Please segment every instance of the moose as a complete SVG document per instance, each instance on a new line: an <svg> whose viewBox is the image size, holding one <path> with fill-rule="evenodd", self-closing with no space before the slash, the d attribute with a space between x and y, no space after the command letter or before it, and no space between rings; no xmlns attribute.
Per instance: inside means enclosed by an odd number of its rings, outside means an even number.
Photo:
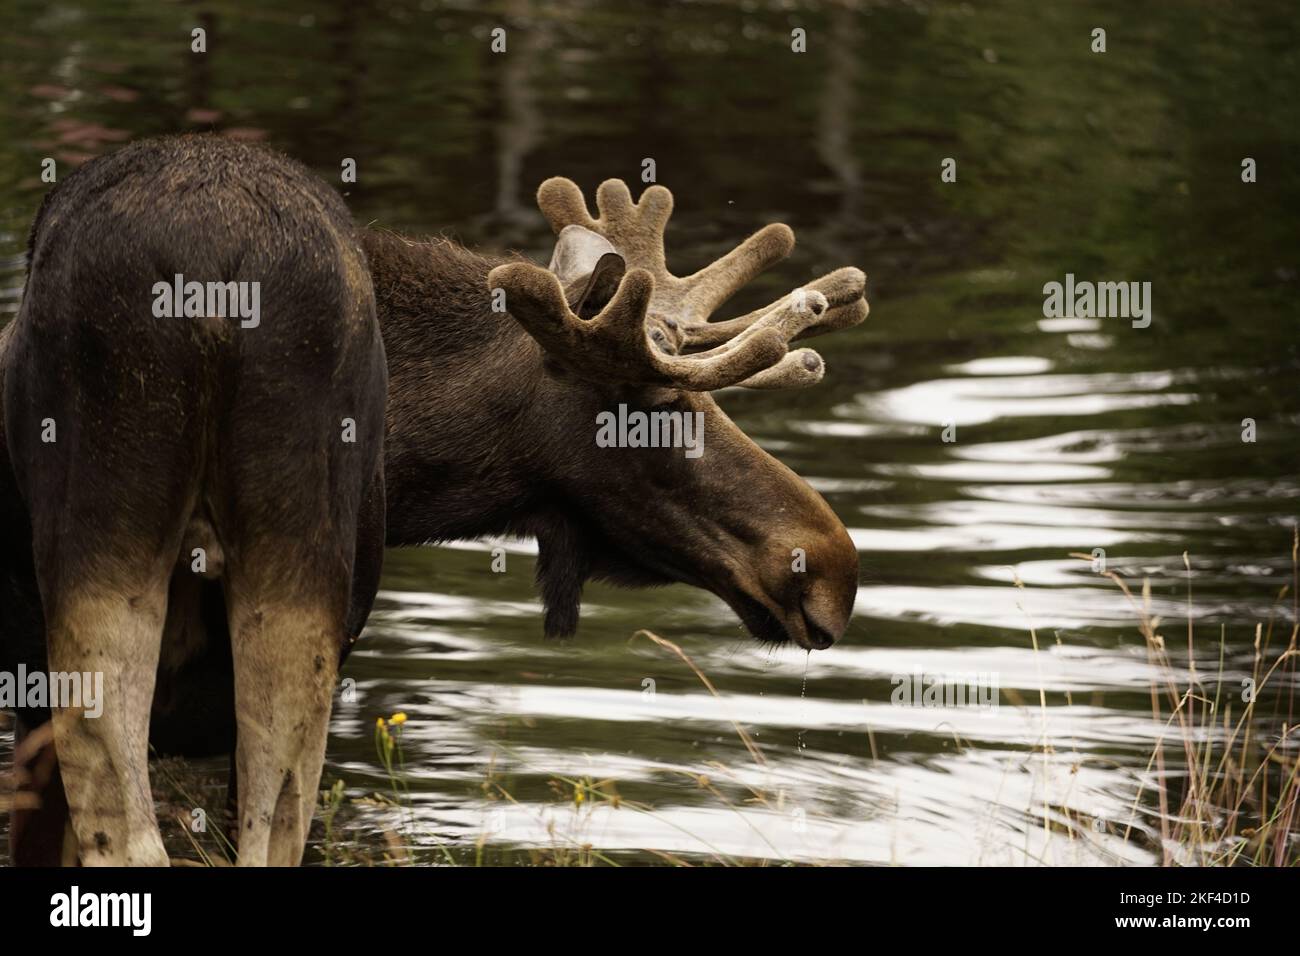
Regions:
<svg viewBox="0 0 1300 956"><path fill-rule="evenodd" d="M89 163L48 194L30 232L27 284L19 313L0 339L0 667L104 672L103 715L94 721L69 707L19 709L14 743L20 790L9 824L15 864L167 864L148 781L148 754L228 755L239 865L295 865L301 861L315 804L336 677L374 602L385 549L492 535L534 536L546 636L575 634L584 582L596 578L632 587L684 583L719 595L757 640L827 648L846 630L858 583L857 549L822 496L747 437L711 398L719 388L803 388L823 378L822 357L792 341L858 324L867 316L864 273L844 267L740 318L713 320L714 312L744 285L793 249L793 231L773 223L691 276L668 273L664 241L673 195L654 184L636 202L620 180L600 184L595 218L574 182L552 177L538 188L538 206L558 236L549 266L355 225L338 195L301 165L273 151L205 135L144 140ZM255 329L218 317L156 319L149 290L177 275L260 284L261 320ZM698 414L709 443L697 458L666 447L606 448L593 441L598 415L619 407Z"/></svg>

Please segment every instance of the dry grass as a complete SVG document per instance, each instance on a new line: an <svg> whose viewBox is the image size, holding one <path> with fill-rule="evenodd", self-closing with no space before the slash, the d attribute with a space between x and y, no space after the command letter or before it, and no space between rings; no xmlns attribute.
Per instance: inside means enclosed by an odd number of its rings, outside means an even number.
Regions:
<svg viewBox="0 0 1300 956"><path fill-rule="evenodd" d="M1300 834L1297 830L1297 797L1300 792L1300 744L1295 723L1296 660L1300 615L1296 615L1297 577L1300 573L1300 529L1293 531L1292 553L1293 579L1278 595L1279 602L1291 596L1293 616L1288 640L1278 648L1273 613L1266 623L1256 624L1249 685L1234 687L1225 683L1226 638L1221 627L1215 668L1210 672L1198 666L1192 610L1191 565L1186 553L1182 556L1188 575L1185 661L1181 667L1173 661L1160 619L1151 613L1151 581L1144 579L1138 596L1115 570L1103 572L1122 592L1135 610L1150 665L1163 677L1150 685L1151 718L1162 727L1135 794L1124 838L1131 839L1143 796L1154 796L1161 835L1156 852L1164 866L1300 865ZM1091 555L1072 555L1091 562Z"/></svg>

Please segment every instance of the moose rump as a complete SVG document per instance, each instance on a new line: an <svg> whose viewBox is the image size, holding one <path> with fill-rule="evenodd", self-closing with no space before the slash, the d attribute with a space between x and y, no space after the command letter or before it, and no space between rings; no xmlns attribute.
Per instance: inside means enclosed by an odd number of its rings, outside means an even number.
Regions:
<svg viewBox="0 0 1300 956"><path fill-rule="evenodd" d="M233 694L240 863L297 864L314 807L337 668L348 638L361 509L382 495L381 463L387 372L366 261L343 201L305 169L275 154L206 136L141 142L88 165L50 193L33 226L27 289L4 355L5 429L16 485L28 513L51 671L103 672L102 716L92 719L68 707L53 711L54 740L79 856L85 864L166 864L153 807L147 761L156 686L214 642L228 642ZM157 286L180 277L208 288L236 283L260 313L255 322L197 306L160 318ZM204 587L225 605L219 628L194 596Z"/></svg>

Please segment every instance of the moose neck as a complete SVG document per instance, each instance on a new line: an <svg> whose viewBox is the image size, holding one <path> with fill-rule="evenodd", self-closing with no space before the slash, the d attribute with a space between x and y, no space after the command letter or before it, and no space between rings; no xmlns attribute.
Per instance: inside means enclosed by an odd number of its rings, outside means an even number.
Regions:
<svg viewBox="0 0 1300 956"><path fill-rule="evenodd" d="M365 230L363 242L369 260L389 372L385 474L388 511L387 542L390 546L412 545L498 533L530 533L524 514L532 497L526 457L507 436L526 434L539 383L540 355L531 338L508 315L490 311L486 274L507 259L485 257L445 240L414 242L388 232Z"/></svg>

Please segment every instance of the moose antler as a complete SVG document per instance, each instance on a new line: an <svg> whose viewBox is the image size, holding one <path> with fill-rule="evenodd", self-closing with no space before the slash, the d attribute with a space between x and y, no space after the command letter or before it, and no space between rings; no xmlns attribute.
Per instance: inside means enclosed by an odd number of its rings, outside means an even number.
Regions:
<svg viewBox="0 0 1300 956"><path fill-rule="evenodd" d="M591 219L582 192L574 181L556 175L537 188L537 205L557 234L568 225L579 225L608 239L630 267L648 269L655 279L655 312L680 322L686 345L717 345L754 323L778 303L725 323L707 323L710 315L755 276L789 254L794 247L794 231L780 222L764 226L726 255L690 276L680 278L668 272L662 239L672 213L672 194L663 186L649 186L636 204L622 179L605 179L594 193L600 219ZM802 333L806 337L856 325L866 318L865 277L859 269L845 268L824 276L806 288L819 290L831 305L822 321Z"/></svg>
<svg viewBox="0 0 1300 956"><path fill-rule="evenodd" d="M789 226L773 223L756 232L728 254L693 275L678 278L667 271L663 234L673 207L672 193L660 185L650 186L635 204L625 183L607 179L597 190L598 219L590 217L582 193L573 181L559 177L546 180L538 190L538 205L561 239L550 272L523 261L495 268L488 278L491 286L505 289L510 311L557 360L588 376L708 391L736 384L753 388L789 388L816 384L825 372L821 356L809 349L788 350L790 341L857 324L867 315L864 274L855 268L843 268L791 293L767 307L724 322L709 322L711 314L752 278L790 253L795 241ZM592 318L584 303L594 287L614 287L618 287L608 305ZM554 271L570 277L580 263L600 255L586 282L574 282L567 292ZM669 330L677 355L659 328L652 332L659 348L650 343L646 313Z"/></svg>
<svg viewBox="0 0 1300 956"><path fill-rule="evenodd" d="M626 381L698 391L710 391L754 379L765 382L787 363L787 343L824 314L828 301L820 292L810 292L802 302L792 298L767 312L725 345L703 353L681 356L663 352L653 346L646 332L646 316L656 284L649 270L637 267L625 273L608 305L588 320L573 311L557 275L528 262L514 262L494 268L487 278L491 287L505 290L509 311L552 356L588 377L613 381ZM618 254L606 254L597 265L597 270L624 268Z"/></svg>

